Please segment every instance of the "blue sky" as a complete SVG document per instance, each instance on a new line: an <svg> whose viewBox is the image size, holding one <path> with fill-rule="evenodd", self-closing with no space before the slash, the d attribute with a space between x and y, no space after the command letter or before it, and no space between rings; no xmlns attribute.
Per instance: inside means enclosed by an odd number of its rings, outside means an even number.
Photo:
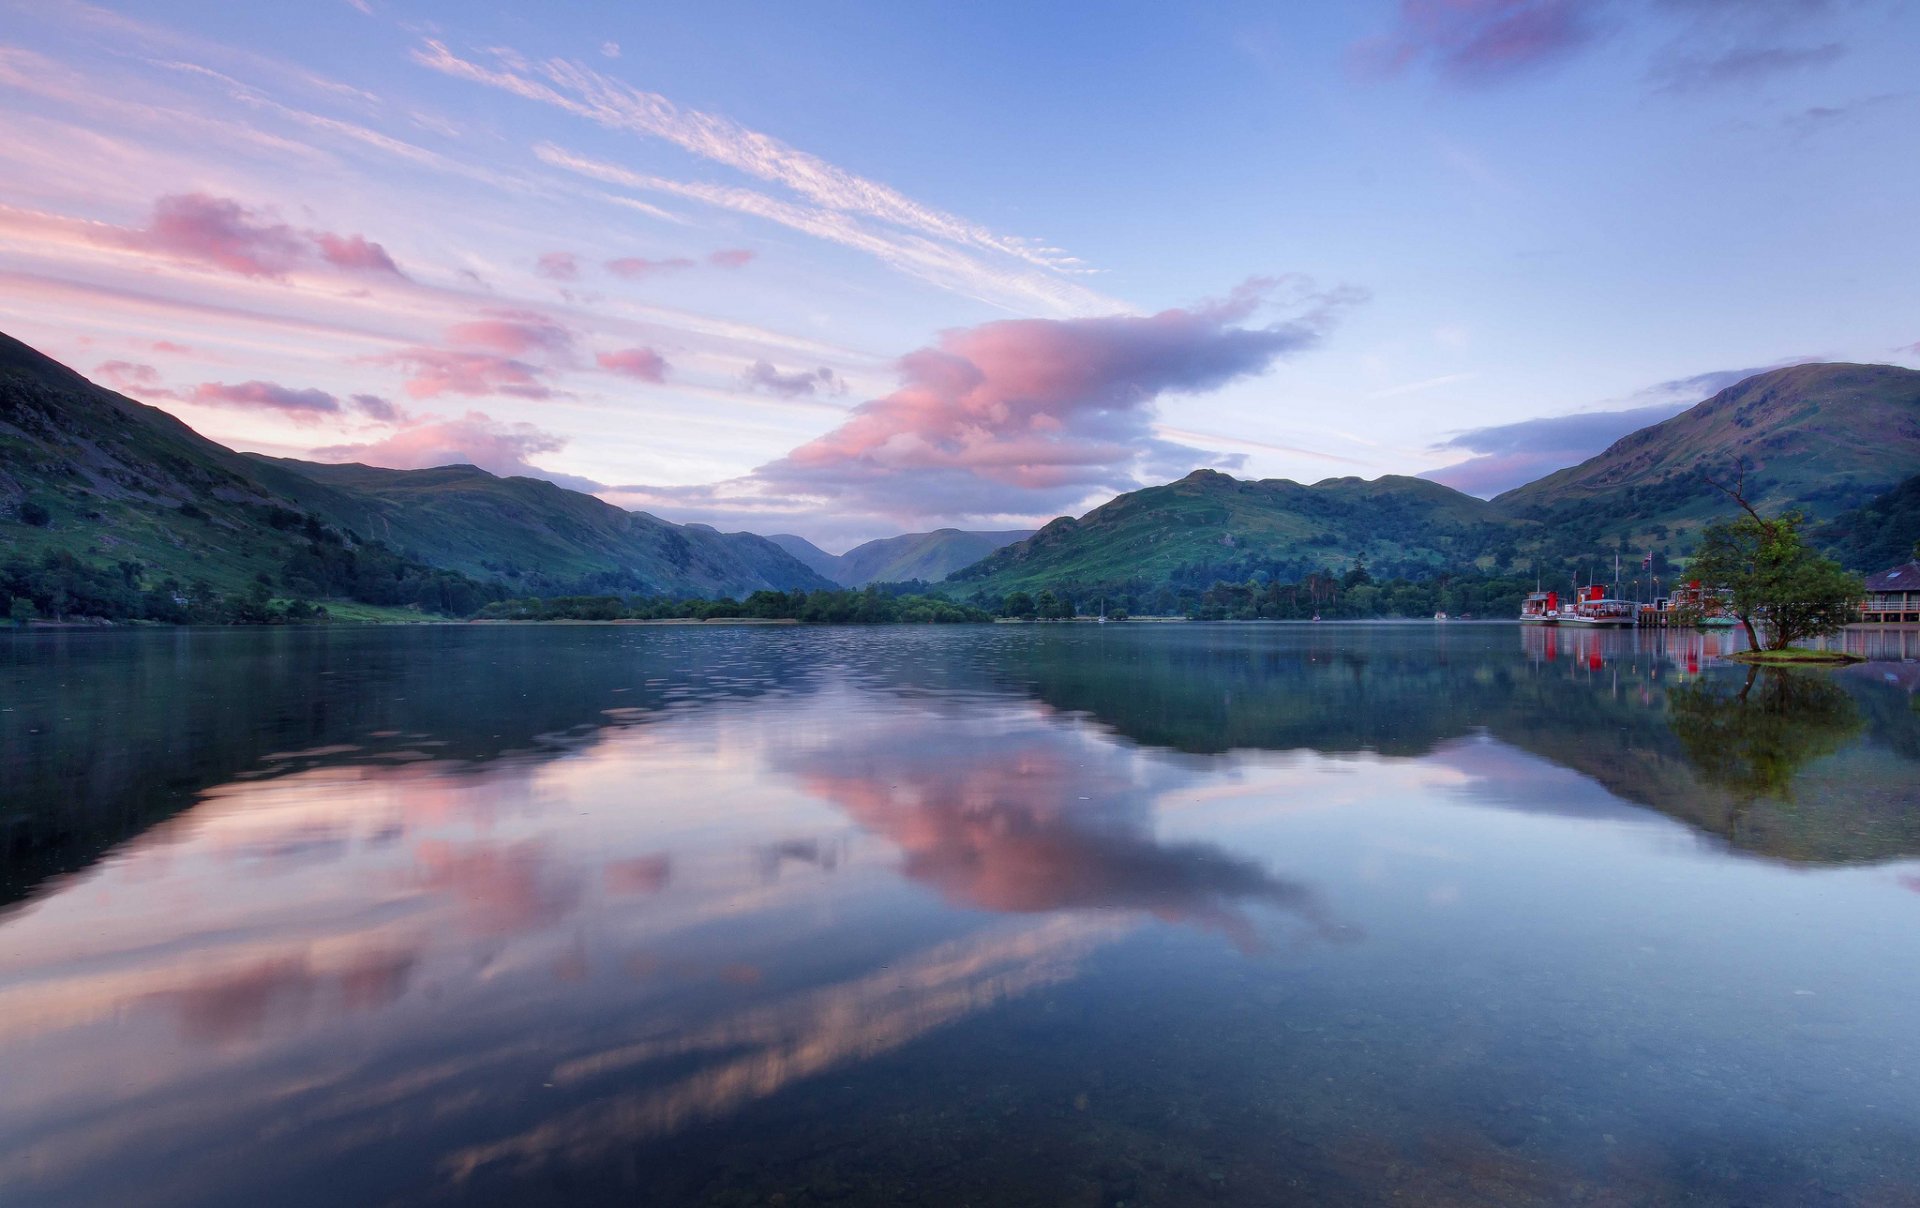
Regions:
<svg viewBox="0 0 1920 1208"><path fill-rule="evenodd" d="M1910 200L1920 193L1920 13L1912 5L1831 0L1441 0L1311 5L582 5L428 4L318 0L297 5L0 3L0 328L238 448L404 466L459 460L552 478L667 517L810 535L826 545L945 523L1000 528L1082 510L1120 490L1210 464L1260 478L1427 473L1486 494L1588 453L1746 371L1811 358L1920 364L1919 258Z"/></svg>

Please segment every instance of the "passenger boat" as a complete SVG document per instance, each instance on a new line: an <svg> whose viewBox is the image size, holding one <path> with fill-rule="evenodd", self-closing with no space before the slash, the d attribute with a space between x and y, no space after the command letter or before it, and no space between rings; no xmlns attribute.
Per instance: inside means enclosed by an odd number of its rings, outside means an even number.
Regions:
<svg viewBox="0 0 1920 1208"><path fill-rule="evenodd" d="M1560 621L1558 592L1549 591L1537 591L1528 595L1523 601L1519 617L1520 624L1557 625Z"/></svg>
<svg viewBox="0 0 1920 1208"><path fill-rule="evenodd" d="M1638 605L1631 601L1610 598L1606 585L1593 584L1578 592L1572 609L1561 616L1562 623L1591 627L1634 627L1637 623Z"/></svg>
<svg viewBox="0 0 1920 1208"><path fill-rule="evenodd" d="M1692 580L1675 590L1664 606L1669 617L1689 617L1695 626L1701 628L1732 628L1737 622L1731 611L1730 593L1722 589L1705 588L1699 580Z"/></svg>

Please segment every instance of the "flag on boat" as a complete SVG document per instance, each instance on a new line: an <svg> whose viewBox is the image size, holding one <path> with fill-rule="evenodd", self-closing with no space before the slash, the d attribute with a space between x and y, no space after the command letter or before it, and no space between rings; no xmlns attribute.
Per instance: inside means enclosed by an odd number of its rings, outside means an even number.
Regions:
<svg viewBox="0 0 1920 1208"><path fill-rule="evenodd" d="M1649 549L1643 560L1643 569L1651 569L1653 562L1653 553Z"/></svg>

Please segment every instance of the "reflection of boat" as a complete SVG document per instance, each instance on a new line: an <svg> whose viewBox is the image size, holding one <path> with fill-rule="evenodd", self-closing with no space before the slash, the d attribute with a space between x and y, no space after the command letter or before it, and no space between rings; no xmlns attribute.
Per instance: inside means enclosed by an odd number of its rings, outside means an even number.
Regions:
<svg viewBox="0 0 1920 1208"><path fill-rule="evenodd" d="M1522 603L1519 619L1522 624L1557 625L1560 619L1558 596L1557 592L1549 591L1537 591L1529 594Z"/></svg>
<svg viewBox="0 0 1920 1208"><path fill-rule="evenodd" d="M1564 623L1597 627L1633 627L1637 622L1637 605L1630 601L1610 598L1604 585L1594 584L1580 591L1572 609L1562 614L1561 619Z"/></svg>

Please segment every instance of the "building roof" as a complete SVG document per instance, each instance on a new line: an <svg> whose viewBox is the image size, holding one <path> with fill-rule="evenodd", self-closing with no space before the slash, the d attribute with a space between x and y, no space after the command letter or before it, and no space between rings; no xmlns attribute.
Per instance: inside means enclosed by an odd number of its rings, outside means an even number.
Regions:
<svg viewBox="0 0 1920 1208"><path fill-rule="evenodd" d="M1920 591L1920 561L1915 561L1866 577L1866 590L1874 592L1901 591Z"/></svg>

